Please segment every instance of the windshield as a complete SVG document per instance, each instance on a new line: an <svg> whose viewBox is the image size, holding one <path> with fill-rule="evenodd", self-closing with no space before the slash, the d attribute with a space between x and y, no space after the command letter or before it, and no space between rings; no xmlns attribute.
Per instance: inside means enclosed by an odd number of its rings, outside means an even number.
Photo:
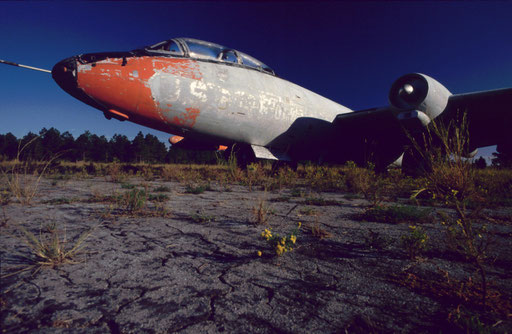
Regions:
<svg viewBox="0 0 512 334"><path fill-rule="evenodd" d="M177 44L174 40L171 40L167 41L161 42L146 48L146 49L154 51L163 52L168 52L173 54L182 55L183 55L183 52L180 47L178 43Z"/></svg>
<svg viewBox="0 0 512 334"><path fill-rule="evenodd" d="M176 38L178 39L165 41L158 43L146 48L146 50L161 53L169 53L175 55L185 56L186 54L192 58L216 61L217 62L228 63L240 65L266 72L270 74L275 75L274 71L266 65L258 60L244 53L213 43L190 38Z"/></svg>

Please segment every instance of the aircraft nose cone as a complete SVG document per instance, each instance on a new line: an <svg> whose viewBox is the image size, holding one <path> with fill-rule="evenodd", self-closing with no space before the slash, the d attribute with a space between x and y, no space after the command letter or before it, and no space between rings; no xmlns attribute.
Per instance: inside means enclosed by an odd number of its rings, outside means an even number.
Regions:
<svg viewBox="0 0 512 334"><path fill-rule="evenodd" d="M70 57L72 58L67 58L59 62L53 67L52 72L52 77L61 88L69 94L74 95L77 88L76 71L77 66L75 57Z"/></svg>

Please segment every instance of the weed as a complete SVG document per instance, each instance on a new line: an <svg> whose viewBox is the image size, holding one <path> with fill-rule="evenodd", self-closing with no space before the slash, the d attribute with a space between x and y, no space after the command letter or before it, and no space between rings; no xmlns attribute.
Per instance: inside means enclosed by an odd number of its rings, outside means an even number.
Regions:
<svg viewBox="0 0 512 334"><path fill-rule="evenodd" d="M53 268L60 265L68 263L78 263L73 260L78 251L82 248L85 241L100 224L81 234L73 245L69 247L65 229L63 237L55 224L51 228L47 228L47 233L40 232L38 237L20 225L17 226L21 236L19 236L31 251L31 257L26 257L32 264L22 269L4 276L5 277L14 275L24 271L34 269L34 273L45 267Z"/></svg>
<svg viewBox="0 0 512 334"><path fill-rule="evenodd" d="M0 191L0 206L4 206L8 204L9 204L10 201L12 196L11 192L5 189L1 190Z"/></svg>
<svg viewBox="0 0 512 334"><path fill-rule="evenodd" d="M273 248L277 256L284 254L285 252L292 251L296 243L297 239L297 235L301 225L300 221L294 231L287 235L282 237L278 234L273 234L271 228L265 230L261 233L261 237L266 240L269 245ZM258 251L258 255L261 256L262 255L261 251Z"/></svg>
<svg viewBox="0 0 512 334"><path fill-rule="evenodd" d="M258 201L258 205L254 207L253 206L254 224L259 225L261 225L266 224L269 218L269 214L271 211L270 207L267 206L265 199L259 199Z"/></svg>
<svg viewBox="0 0 512 334"><path fill-rule="evenodd" d="M404 235L401 237L401 241L402 245L406 250L410 259L415 259L419 255L425 251L428 247L427 241L429 240L428 236L422 228L414 225L409 225L409 234Z"/></svg>
<svg viewBox="0 0 512 334"><path fill-rule="evenodd" d="M370 246L370 248L376 249L379 250L385 249L391 242L388 238L382 236L378 233L370 229L369 230L369 236L367 237L365 236L366 243Z"/></svg>
<svg viewBox="0 0 512 334"><path fill-rule="evenodd" d="M383 196L386 183L383 178L376 175L373 165L369 165L368 168L361 168L356 166L354 162L350 161L345 164L345 182L349 191L351 191L364 194L365 199L369 201L371 206L375 206L382 202L384 198Z"/></svg>
<svg viewBox="0 0 512 334"><path fill-rule="evenodd" d="M160 186L156 188L152 191L159 192L169 192L172 190L169 187L165 186Z"/></svg>
<svg viewBox="0 0 512 334"><path fill-rule="evenodd" d="M21 161L24 150L28 148L33 142L40 137L35 137L27 143L21 148L21 140L19 143L16 159L9 171L3 170L2 168L2 173L6 176L8 185L12 194L23 204L29 204L36 195L39 185L41 179L54 160L58 158L60 154L55 155L43 163L42 168L38 171L36 170L33 177L30 177L31 169L30 163L26 161Z"/></svg>
<svg viewBox="0 0 512 334"><path fill-rule="evenodd" d="M413 206L404 206L400 205L382 206L379 205L374 207L369 208L362 213L354 215L353 218L357 220L379 222L393 224L405 223L418 224L428 223L432 220L430 215L432 211L429 209L423 209Z"/></svg>
<svg viewBox="0 0 512 334"><path fill-rule="evenodd" d="M301 197L301 198L305 197L306 193L302 190L297 188L295 188L290 191L290 196L293 197Z"/></svg>
<svg viewBox="0 0 512 334"><path fill-rule="evenodd" d="M484 266L487 257L486 250L487 239L485 225L479 229L475 223L481 216L481 212L487 202L476 185L476 173L473 163L463 158L469 151L469 131L468 122L464 113L459 125L453 121L447 124L432 122L426 134L419 140L412 139L412 143L424 162L426 172L423 187L410 196L414 198L424 192L433 198L455 209L456 217L440 213L442 220L442 224L446 229L451 245L475 266L480 274L482 297L482 306L486 306L487 282ZM470 211L468 207L468 203L477 203L476 208Z"/></svg>
<svg viewBox="0 0 512 334"><path fill-rule="evenodd" d="M164 202L168 200L169 200L169 196L165 194L150 194L148 198L149 201L158 202Z"/></svg>
<svg viewBox="0 0 512 334"><path fill-rule="evenodd" d="M108 168L108 174L110 182L112 182L117 183L122 182L126 179L127 175L122 172L121 164L117 163L119 162L115 162L111 164L110 164Z"/></svg>
<svg viewBox="0 0 512 334"><path fill-rule="evenodd" d="M133 189L130 191L126 192L121 195L117 197L118 205L126 211L131 214L139 212L146 208L146 202L148 197L146 191L141 189Z"/></svg>
<svg viewBox="0 0 512 334"><path fill-rule="evenodd" d="M416 292L429 297L437 299L442 303L447 303L453 310L447 315L447 320L456 326L461 333L485 333L489 327L478 314L473 313L471 310L481 310L485 308L483 304L481 286L470 277L463 280L459 280L452 277L446 271L439 269L437 273L432 273L426 278L411 272L402 272L394 277L393 280L400 285L405 286ZM508 319L512 311L512 305L509 297L494 289L489 289L489 296L486 306L490 312L482 313L488 322L497 325L503 321L496 321L497 316L503 319Z"/></svg>
<svg viewBox="0 0 512 334"><path fill-rule="evenodd" d="M304 207L299 210L299 213L302 215L310 216L314 216L318 214L318 213L314 208L308 207Z"/></svg>
<svg viewBox="0 0 512 334"><path fill-rule="evenodd" d="M329 232L322 228L318 222L319 221L315 221L315 222L310 228L311 234L315 237L321 240L324 239L331 238L333 235Z"/></svg>
<svg viewBox="0 0 512 334"><path fill-rule="evenodd" d="M124 189L133 189L137 186L136 185L128 183L124 183L124 182L121 184L121 188Z"/></svg>
<svg viewBox="0 0 512 334"><path fill-rule="evenodd" d="M206 191L212 191L211 185L208 182L207 184L203 184L195 186L190 185L190 184L186 186L185 193L194 194L200 194Z"/></svg>
<svg viewBox="0 0 512 334"><path fill-rule="evenodd" d="M210 223L215 221L215 217L200 213L198 213L190 216L193 222L198 223L202 223L202 224L206 223Z"/></svg>

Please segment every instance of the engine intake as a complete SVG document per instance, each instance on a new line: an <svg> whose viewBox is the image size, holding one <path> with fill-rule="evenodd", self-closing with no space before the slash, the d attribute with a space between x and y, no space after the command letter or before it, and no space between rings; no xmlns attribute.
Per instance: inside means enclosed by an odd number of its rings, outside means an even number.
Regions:
<svg viewBox="0 0 512 334"><path fill-rule="evenodd" d="M389 101L392 106L399 109L420 111L425 114L432 120L441 114L445 109L448 103L448 99L452 95L448 89L434 79L426 75L418 73L413 73L402 76L394 82L389 93Z"/></svg>

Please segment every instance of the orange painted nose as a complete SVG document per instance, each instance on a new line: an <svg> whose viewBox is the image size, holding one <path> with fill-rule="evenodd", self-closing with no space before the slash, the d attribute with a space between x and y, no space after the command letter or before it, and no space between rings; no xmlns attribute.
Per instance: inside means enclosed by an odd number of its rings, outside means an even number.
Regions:
<svg viewBox="0 0 512 334"><path fill-rule="evenodd" d="M77 82L77 56L73 57L67 58L59 62L53 67L52 72L52 76L55 82L66 92L77 99L91 106L100 110L105 111L105 107L99 104L88 96L78 87Z"/></svg>

